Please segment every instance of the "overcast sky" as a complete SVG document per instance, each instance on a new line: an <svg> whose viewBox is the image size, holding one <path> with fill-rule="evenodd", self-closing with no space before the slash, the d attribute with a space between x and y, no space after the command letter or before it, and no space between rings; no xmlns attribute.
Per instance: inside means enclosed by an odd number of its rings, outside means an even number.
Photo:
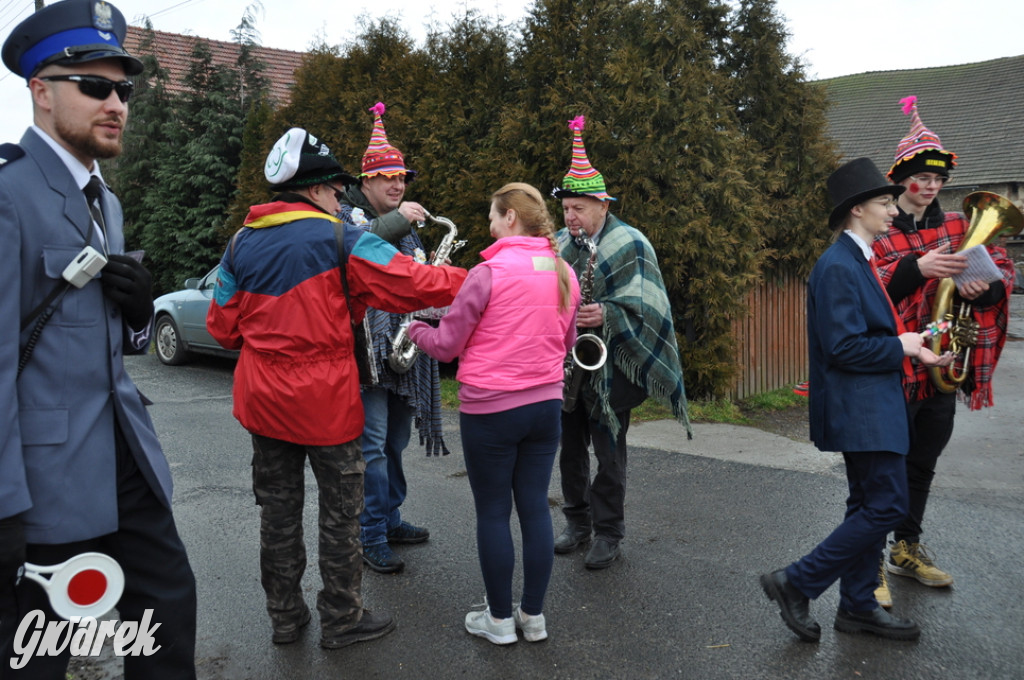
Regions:
<svg viewBox="0 0 1024 680"><path fill-rule="evenodd" d="M1023 54L1024 0L990 0L975 3L958 0L776 0L776 6L790 33L789 52L801 58L811 79L871 71L920 68L967 63ZM447 26L454 16L471 9L511 24L523 18L531 0L263 0L263 12L256 22L264 46L303 51L319 36L332 44L344 44L360 32L355 18L363 14L373 19L387 15L399 21L417 41L423 42L428 24ZM130 23L140 23L148 15L157 30L185 33L226 41L252 0L115 0ZM0 68L0 142L18 140L31 119L31 107L24 80ZM33 11L35 0L0 0L0 36L5 39L13 27ZM964 93L966 106L971 93Z"/></svg>

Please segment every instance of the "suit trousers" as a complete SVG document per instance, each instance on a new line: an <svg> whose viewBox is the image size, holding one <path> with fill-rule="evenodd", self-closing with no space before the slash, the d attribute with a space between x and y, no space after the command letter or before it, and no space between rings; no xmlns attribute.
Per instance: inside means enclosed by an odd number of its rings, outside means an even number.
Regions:
<svg viewBox="0 0 1024 680"><path fill-rule="evenodd" d="M810 553L785 569L791 583L807 597L815 600L836 581L840 581L840 608L850 611L864 612L876 609L878 604L874 597L880 558L887 534L903 520L907 511L907 487L905 457L894 452L844 452L849 491L844 521Z"/></svg>
<svg viewBox="0 0 1024 680"><path fill-rule="evenodd" d="M593 528L594 534L617 543L625 536L624 512L627 456L626 437L629 425L630 410L617 412L620 428L617 439L613 440L608 430L589 418L587 407L581 402L572 413L562 413L562 433L559 463L564 501L563 512L569 524L587 530ZM598 467L592 481L590 477L590 446L592 442Z"/></svg>
<svg viewBox="0 0 1024 680"><path fill-rule="evenodd" d="M178 680L195 678L196 598L195 580L170 510L159 501L141 473L118 428L116 434L119 529L114 533L84 541L55 545L32 544L27 545L27 561L42 565L58 564L83 552L102 552L114 558L122 568L125 578L124 592L116 607L121 622L141 622L148 608L152 610L150 627L160 624L153 632L155 655L124 656L124 679L129 680ZM36 680L64 680L70 657L70 645L58 656L33 656L25 667L16 671L11 669L9 659L0 660L0 678L29 678ZM48 621L63 621L53 611L44 590L33 581L22 579L15 591L19 621L32 610L41 610Z"/></svg>

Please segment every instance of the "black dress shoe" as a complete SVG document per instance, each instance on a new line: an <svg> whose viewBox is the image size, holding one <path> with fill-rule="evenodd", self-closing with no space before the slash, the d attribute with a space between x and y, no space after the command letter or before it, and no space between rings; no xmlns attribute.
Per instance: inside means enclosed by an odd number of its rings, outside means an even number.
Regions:
<svg viewBox="0 0 1024 680"><path fill-rule="evenodd" d="M808 642L818 642L821 632L819 624L809 615L809 599L790 583L784 570L778 570L769 574L762 575L759 582L769 599L778 603L781 617L787 626L802 640Z"/></svg>
<svg viewBox="0 0 1024 680"><path fill-rule="evenodd" d="M897 618L881 607L867 612L851 612L839 607L833 627L838 631L848 633L867 632L890 640L911 641L918 639L921 631L917 624L909 620Z"/></svg>
<svg viewBox="0 0 1024 680"><path fill-rule="evenodd" d="M582 544L590 541L592 531L588 528L583 528L569 523L565 528L561 534L554 540L554 552L557 554L564 554L572 552Z"/></svg>
<svg viewBox="0 0 1024 680"><path fill-rule="evenodd" d="M611 565L614 560L618 558L620 552L618 542L610 539L600 537L596 537L592 545L585 558L584 564L587 569L604 569Z"/></svg>

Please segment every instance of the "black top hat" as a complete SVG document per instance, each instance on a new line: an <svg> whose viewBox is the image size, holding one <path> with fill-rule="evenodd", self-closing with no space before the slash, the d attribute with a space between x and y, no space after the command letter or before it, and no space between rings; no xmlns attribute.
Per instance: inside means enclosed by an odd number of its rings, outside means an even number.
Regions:
<svg viewBox="0 0 1024 680"><path fill-rule="evenodd" d="M107 58L121 59L126 75L139 75L143 70L143 62L126 52L122 46L126 31L126 24L123 14L114 6L103 0L62 0L39 10L23 21L10 33L2 48L2 61L16 75L29 79L42 68L51 64L70 65Z"/></svg>
<svg viewBox="0 0 1024 680"><path fill-rule="evenodd" d="M829 228L834 229L842 222L851 208L873 197L886 194L897 197L904 192L905 187L888 183L872 161L865 157L856 159L845 164L832 173L827 181L827 187L832 201L835 207L829 216Z"/></svg>

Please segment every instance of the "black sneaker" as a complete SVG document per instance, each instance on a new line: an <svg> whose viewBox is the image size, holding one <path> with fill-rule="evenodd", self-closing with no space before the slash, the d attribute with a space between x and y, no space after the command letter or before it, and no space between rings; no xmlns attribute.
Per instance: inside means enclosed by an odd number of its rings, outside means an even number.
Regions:
<svg viewBox="0 0 1024 680"><path fill-rule="evenodd" d="M362 556L363 560L370 568L379 573L397 573L403 570L404 566L404 561L392 551L388 543L384 543L368 546L363 546Z"/></svg>
<svg viewBox="0 0 1024 680"><path fill-rule="evenodd" d="M427 529L415 526L403 520L400 524L387 530L387 538L389 543L404 544L411 544L424 542L429 539L430 533Z"/></svg>
<svg viewBox="0 0 1024 680"><path fill-rule="evenodd" d="M375 614L364 608L360 622L355 627L338 634L330 634L326 632L322 635L320 646L327 649L339 649L358 642L373 640L382 637L395 629L397 624L393 617L388 614Z"/></svg>

